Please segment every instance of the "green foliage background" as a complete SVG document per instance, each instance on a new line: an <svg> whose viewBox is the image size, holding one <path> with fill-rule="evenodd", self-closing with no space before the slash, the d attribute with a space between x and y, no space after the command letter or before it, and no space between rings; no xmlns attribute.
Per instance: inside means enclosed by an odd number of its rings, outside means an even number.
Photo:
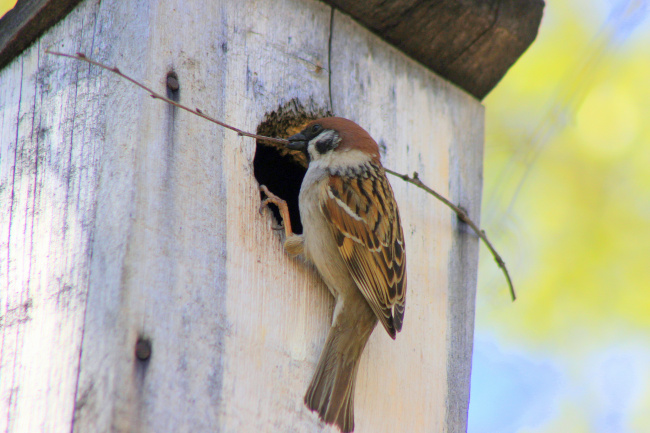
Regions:
<svg viewBox="0 0 650 433"><path fill-rule="evenodd" d="M500 347L553 363L563 376L557 410L535 426L514 426L512 431L541 432L606 432L597 412L600 398L598 366L604 359L623 352L622 360L633 364L636 393L621 413L620 431L650 431L650 222L650 40L649 1L548 1L538 38L485 101L487 122L483 224L511 271L519 299L512 305L503 278L486 249L482 249L478 292L477 337L496 339Z"/></svg>

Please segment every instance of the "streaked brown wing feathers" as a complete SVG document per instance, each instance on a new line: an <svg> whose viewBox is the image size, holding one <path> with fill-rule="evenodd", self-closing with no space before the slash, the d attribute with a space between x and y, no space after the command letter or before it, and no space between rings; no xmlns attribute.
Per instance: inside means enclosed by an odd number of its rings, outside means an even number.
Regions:
<svg viewBox="0 0 650 433"><path fill-rule="evenodd" d="M323 199L322 210L330 224L341 254L356 283L382 324L392 338L400 331L403 319L406 290L404 245L398 210L394 203L392 190L382 170L376 165L374 170L369 170L366 177L330 176L327 194Z"/></svg>

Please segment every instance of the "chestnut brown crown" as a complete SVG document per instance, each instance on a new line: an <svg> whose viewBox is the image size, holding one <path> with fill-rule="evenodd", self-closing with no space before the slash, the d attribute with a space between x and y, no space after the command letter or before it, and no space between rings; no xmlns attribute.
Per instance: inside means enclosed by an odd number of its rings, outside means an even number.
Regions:
<svg viewBox="0 0 650 433"><path fill-rule="evenodd" d="M301 132L292 136L288 139L290 143L288 147L292 149L305 151L310 156L311 156L308 150L310 145L313 145L315 151L321 154L332 152L343 152L353 150L358 150L368 155L376 162L380 162L379 148L376 142L368 133L368 132L351 120L339 117L328 117L314 120L307 124Z"/></svg>

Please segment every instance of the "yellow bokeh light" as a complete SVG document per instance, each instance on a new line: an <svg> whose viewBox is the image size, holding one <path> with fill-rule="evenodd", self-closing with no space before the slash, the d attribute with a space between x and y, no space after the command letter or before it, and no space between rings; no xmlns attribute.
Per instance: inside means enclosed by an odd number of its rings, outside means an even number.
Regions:
<svg viewBox="0 0 650 433"><path fill-rule="evenodd" d="M594 156L606 158L618 157L626 153L631 145L637 137L640 121L635 101L624 89L617 88L612 85L604 84L591 90L576 114L576 127L579 137L577 141L586 151Z"/></svg>
<svg viewBox="0 0 650 433"><path fill-rule="evenodd" d="M0 17L4 16L7 12L13 8L17 2L17 0L0 0Z"/></svg>

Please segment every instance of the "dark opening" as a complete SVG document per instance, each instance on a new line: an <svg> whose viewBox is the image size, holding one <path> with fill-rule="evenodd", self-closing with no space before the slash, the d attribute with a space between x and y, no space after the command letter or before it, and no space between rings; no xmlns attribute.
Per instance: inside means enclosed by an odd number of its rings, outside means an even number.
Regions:
<svg viewBox="0 0 650 433"><path fill-rule="evenodd" d="M305 155L300 152L292 151L281 145L275 145L257 140L255 157L253 161L254 175L260 185L266 185L271 192L287 202L293 231L297 234L302 234L302 226L299 213L298 198L301 184L307 169L307 161ZM298 101L293 100L268 115L257 129L257 134L272 137L286 138L301 131L308 122L316 118L327 116L328 114L325 110L315 109L305 109ZM277 221L281 222L280 213L275 205L269 205ZM263 199L263 192L259 195Z"/></svg>
<svg viewBox="0 0 650 433"><path fill-rule="evenodd" d="M302 234L302 226L299 213L298 199L300 188L306 169L295 162L291 156L287 155L282 156L276 148L264 145L258 142L254 162L254 174L260 185L266 185L270 191L286 201L289 209L292 228L296 234ZM276 206L271 203L270 207L277 221L281 221L280 214Z"/></svg>

